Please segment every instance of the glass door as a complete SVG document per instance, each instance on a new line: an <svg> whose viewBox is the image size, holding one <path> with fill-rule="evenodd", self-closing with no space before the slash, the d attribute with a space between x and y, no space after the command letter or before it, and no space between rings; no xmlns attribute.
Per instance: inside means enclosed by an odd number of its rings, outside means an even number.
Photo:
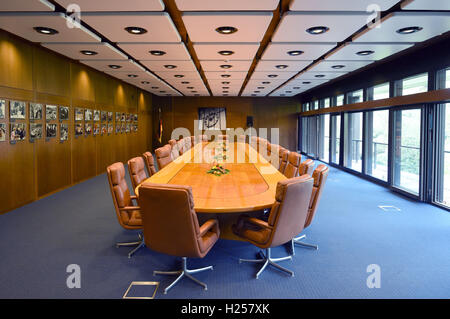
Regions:
<svg viewBox="0 0 450 319"><path fill-rule="evenodd" d="M326 162L329 162L329 158L330 138L330 116L329 114L319 115L319 137L318 141L319 151L319 159Z"/></svg>
<svg viewBox="0 0 450 319"><path fill-rule="evenodd" d="M388 181L388 164L389 142L389 110L380 110L378 111L370 111L366 112L366 125L365 162L365 166L366 174L386 182Z"/></svg>
<svg viewBox="0 0 450 319"><path fill-rule="evenodd" d="M435 156L434 177L435 182L434 201L439 204L450 207L450 103L445 103L447 104L438 105L437 109L436 138Z"/></svg>

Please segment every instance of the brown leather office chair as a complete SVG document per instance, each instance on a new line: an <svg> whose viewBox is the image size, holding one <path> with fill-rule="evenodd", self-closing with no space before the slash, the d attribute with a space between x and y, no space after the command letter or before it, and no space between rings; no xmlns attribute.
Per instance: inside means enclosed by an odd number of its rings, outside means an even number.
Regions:
<svg viewBox="0 0 450 319"><path fill-rule="evenodd" d="M137 157L130 159L127 164L128 164L128 169L133 188L134 189L146 179L148 178L147 174L145 170L145 163L143 158L141 157Z"/></svg>
<svg viewBox="0 0 450 319"><path fill-rule="evenodd" d="M185 137L184 140L184 152L186 152L191 149L191 142L192 144L191 137L189 136L187 137Z"/></svg>
<svg viewBox="0 0 450 319"><path fill-rule="evenodd" d="M305 228L309 227L312 221L317 210L325 183L328 175L329 169L325 164L321 164L313 171L312 177L314 180L314 185L312 190L311 197L309 202L308 215L304 227ZM293 239L291 243L292 252L293 256L295 253L294 244L304 247L318 249L317 245L302 242L302 240L306 238L306 235L302 235Z"/></svg>
<svg viewBox="0 0 450 319"><path fill-rule="evenodd" d="M172 147L177 144L177 141L174 139L172 139L168 141L168 144Z"/></svg>
<svg viewBox="0 0 450 319"><path fill-rule="evenodd" d="M156 173L156 169L154 165L154 159L153 155L149 152L145 152L143 155L143 156L147 170L150 176L154 175Z"/></svg>
<svg viewBox="0 0 450 319"><path fill-rule="evenodd" d="M256 275L257 279L267 266L271 265L294 276L293 272L279 265L275 262L293 259L292 256L277 258L272 258L271 253L271 248L290 242L298 233L302 231L307 219L310 196L313 186L313 179L309 176L305 175L303 176L289 179L278 182L275 198L275 202L273 205L267 222L257 218L241 215L236 224L232 226L233 232L258 247L266 250L266 253L260 253L262 259L251 260L245 259L240 259L239 262L265 263Z"/></svg>
<svg viewBox="0 0 450 319"><path fill-rule="evenodd" d="M140 187L139 194L139 201L141 206L143 222L145 243L148 248L161 253L182 257L182 269L178 271L154 271L154 275L158 274L163 275L179 275L174 282L164 289L164 293L174 286L181 278L185 276L207 289L207 285L194 278L192 274L213 268L212 266L204 268L192 270L187 269L187 258L203 258L210 250L219 238L220 232L217 219L208 219L200 228L196 213L194 209L194 204L191 187L174 185L145 183Z"/></svg>
<svg viewBox="0 0 450 319"><path fill-rule="evenodd" d="M171 153L171 148L169 144L167 144L155 150L156 159L157 161L158 167L160 170L172 162Z"/></svg>
<svg viewBox="0 0 450 319"><path fill-rule="evenodd" d="M314 161L310 159L307 159L299 165L298 174L300 176L306 174L310 175L311 176L314 170Z"/></svg>
<svg viewBox="0 0 450 319"><path fill-rule="evenodd" d="M280 166L278 170L284 175L285 169L287 165L288 160L289 152L288 150L284 148L280 148L279 154L279 158Z"/></svg>
<svg viewBox="0 0 450 319"><path fill-rule="evenodd" d="M285 169L284 174L287 178L291 178L299 176L298 174L298 170L301 160L301 155L295 152L290 152L288 156L288 161Z"/></svg>
<svg viewBox="0 0 450 319"><path fill-rule="evenodd" d="M137 230L142 229L142 221L140 213L140 207L133 204L132 200L137 200L137 196L131 196L128 187L125 177L125 169L123 163L117 162L107 167L107 174L116 213L119 223L124 228L130 230ZM116 247L127 246L136 246L128 255L128 259L141 247L144 245L143 239L141 235L139 235L139 240L134 242L116 243Z"/></svg>

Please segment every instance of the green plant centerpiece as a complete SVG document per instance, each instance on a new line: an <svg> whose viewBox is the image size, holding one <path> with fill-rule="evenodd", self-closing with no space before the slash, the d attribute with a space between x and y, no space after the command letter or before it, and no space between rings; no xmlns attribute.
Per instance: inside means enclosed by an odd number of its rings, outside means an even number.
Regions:
<svg viewBox="0 0 450 319"><path fill-rule="evenodd" d="M216 176L220 176L225 175L230 173L230 170L225 168L222 164L218 163L214 163L214 164L211 169L207 171L208 174L212 174Z"/></svg>

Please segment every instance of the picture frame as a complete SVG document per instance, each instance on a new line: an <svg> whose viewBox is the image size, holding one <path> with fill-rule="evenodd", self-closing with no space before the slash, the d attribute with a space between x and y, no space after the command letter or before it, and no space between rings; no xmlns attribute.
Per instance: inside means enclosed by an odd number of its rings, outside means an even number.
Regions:
<svg viewBox="0 0 450 319"><path fill-rule="evenodd" d="M108 112L108 122L112 122L113 120L113 112Z"/></svg>
<svg viewBox="0 0 450 319"><path fill-rule="evenodd" d="M0 123L0 142L2 142L6 141L6 134L7 136L6 129L6 124L4 123Z"/></svg>
<svg viewBox="0 0 450 319"><path fill-rule="evenodd" d="M60 141L64 141L68 140L69 132L69 125L65 123L61 123L60 126Z"/></svg>
<svg viewBox="0 0 450 319"><path fill-rule="evenodd" d="M43 105L38 103L30 103L29 108L30 120L42 120L43 116Z"/></svg>
<svg viewBox="0 0 450 319"><path fill-rule="evenodd" d="M102 124L101 127L101 135L106 135L107 133L107 124Z"/></svg>
<svg viewBox="0 0 450 319"><path fill-rule="evenodd" d="M114 127L112 123L109 123L108 126L107 131L108 129L108 135L113 134L114 130Z"/></svg>
<svg viewBox="0 0 450 319"><path fill-rule="evenodd" d="M46 105L45 109L46 111L46 121L51 121L56 120L58 119L57 114L57 106L55 105Z"/></svg>
<svg viewBox="0 0 450 319"><path fill-rule="evenodd" d="M57 133L57 124L50 123L46 123L46 138L52 138L56 137Z"/></svg>
<svg viewBox="0 0 450 319"><path fill-rule="evenodd" d="M60 106L59 109L59 119L62 121L69 120L69 107L65 106Z"/></svg>
<svg viewBox="0 0 450 319"><path fill-rule="evenodd" d="M26 119L26 102L16 101L10 101L10 119Z"/></svg>
<svg viewBox="0 0 450 319"><path fill-rule="evenodd" d="M199 130L226 130L226 108L220 107L203 107L198 109L199 117L198 125Z"/></svg>
<svg viewBox="0 0 450 319"><path fill-rule="evenodd" d="M101 111L101 122L107 122L108 118L108 115L107 111Z"/></svg>
<svg viewBox="0 0 450 319"><path fill-rule="evenodd" d="M85 123L85 133L86 135L90 135L92 132L92 123Z"/></svg>
<svg viewBox="0 0 450 319"><path fill-rule="evenodd" d="M94 121L100 121L100 111L98 110L94 110Z"/></svg>
<svg viewBox="0 0 450 319"><path fill-rule="evenodd" d="M34 140L38 139L42 139L43 135L43 127L42 123L30 123L30 138Z"/></svg>
<svg viewBox="0 0 450 319"><path fill-rule="evenodd" d="M81 123L76 123L75 126L75 136L78 136L83 135L84 131L83 124Z"/></svg>
<svg viewBox="0 0 450 319"><path fill-rule="evenodd" d="M85 109L85 121L92 121L93 119L93 111L90 109Z"/></svg>
<svg viewBox="0 0 450 319"><path fill-rule="evenodd" d="M26 123L11 123L10 126L10 141L21 141L25 140L26 136Z"/></svg>
<svg viewBox="0 0 450 319"><path fill-rule="evenodd" d="M120 123L116 123L116 127L115 132L117 134L121 133L121 124Z"/></svg>
<svg viewBox="0 0 450 319"><path fill-rule="evenodd" d="M93 129L93 135L95 136L100 134L100 125L99 123L95 123Z"/></svg>
<svg viewBox="0 0 450 319"><path fill-rule="evenodd" d="M124 122L126 121L126 114L125 113L121 113L121 121Z"/></svg>
<svg viewBox="0 0 450 319"><path fill-rule="evenodd" d="M115 121L118 122L121 120L121 113L120 112L116 112L115 115Z"/></svg>
<svg viewBox="0 0 450 319"><path fill-rule="evenodd" d="M81 108L75 108L75 121L83 121L84 117L84 110Z"/></svg>
<svg viewBox="0 0 450 319"><path fill-rule="evenodd" d="M5 119L6 115L6 100L0 100L0 120L3 119Z"/></svg>

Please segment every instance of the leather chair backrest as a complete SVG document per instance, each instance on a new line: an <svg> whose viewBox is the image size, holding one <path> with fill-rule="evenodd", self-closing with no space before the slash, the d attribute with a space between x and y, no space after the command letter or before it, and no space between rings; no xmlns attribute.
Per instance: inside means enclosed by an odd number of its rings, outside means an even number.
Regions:
<svg viewBox="0 0 450 319"><path fill-rule="evenodd" d="M184 152L186 152L191 149L191 137L189 136L187 137L185 137L184 140Z"/></svg>
<svg viewBox="0 0 450 319"><path fill-rule="evenodd" d="M171 148L169 144L167 144L155 150L155 152L157 163L160 170L172 162L171 153Z"/></svg>
<svg viewBox="0 0 450 319"><path fill-rule="evenodd" d="M309 204L309 211L307 219L305 224L305 228L309 226L311 223L317 210L318 204L319 204L323 189L328 175L329 169L326 165L321 164L313 171L312 177L314 180L314 186L312 192L311 198Z"/></svg>
<svg viewBox="0 0 450 319"><path fill-rule="evenodd" d="M192 257L201 257L207 252L202 252L199 243L201 239L198 219L194 208L194 204L191 187L189 186L144 183L139 190L139 200L143 222L145 244L149 248L155 251L175 256Z"/></svg>
<svg viewBox="0 0 450 319"><path fill-rule="evenodd" d="M287 178L291 178L299 176L298 175L298 170L301 160L301 155L295 152L290 152L288 156L288 161L285 169L284 174Z"/></svg>
<svg viewBox="0 0 450 319"><path fill-rule="evenodd" d="M130 213L122 211L121 213L120 208L133 205L131 200L130 193L125 177L125 169L123 163L117 162L107 167L107 174L111 192L118 220L122 227L126 227L130 218Z"/></svg>
<svg viewBox="0 0 450 319"><path fill-rule="evenodd" d="M184 154L185 150L185 143L184 139L180 139L177 143L178 150L179 154L180 155Z"/></svg>
<svg viewBox="0 0 450 319"><path fill-rule="evenodd" d="M172 140L169 140L168 144L172 147L177 144L177 141L174 139L170 139Z"/></svg>
<svg viewBox="0 0 450 319"><path fill-rule="evenodd" d="M285 169L287 165L288 160L289 152L287 149L283 148L281 148L279 154L280 161L279 159L280 164L279 171L284 174L285 170Z"/></svg>
<svg viewBox="0 0 450 319"><path fill-rule="evenodd" d="M145 152L143 155L149 176L151 176L155 174L156 173L156 169L154 165L154 160L153 155L149 152Z"/></svg>
<svg viewBox="0 0 450 319"><path fill-rule="evenodd" d="M143 158L141 157L137 157L130 159L128 162L128 168L131 181L134 189L146 179L148 178L148 177L145 170L145 163Z"/></svg>
<svg viewBox="0 0 450 319"><path fill-rule="evenodd" d="M306 175L289 179L278 182L276 191L275 202L272 207L268 221L269 225L274 227L269 238L269 243L270 247L278 246L287 242L296 236L303 230L308 216L309 200L312 191L314 179Z"/></svg>
<svg viewBox="0 0 450 319"><path fill-rule="evenodd" d="M314 170L314 161L310 159L306 159L305 161L300 164L298 174L300 176L306 174L310 175L311 176Z"/></svg>
<svg viewBox="0 0 450 319"><path fill-rule="evenodd" d="M180 156L178 143L175 143L173 147L171 149L171 159L174 160L178 158Z"/></svg>

